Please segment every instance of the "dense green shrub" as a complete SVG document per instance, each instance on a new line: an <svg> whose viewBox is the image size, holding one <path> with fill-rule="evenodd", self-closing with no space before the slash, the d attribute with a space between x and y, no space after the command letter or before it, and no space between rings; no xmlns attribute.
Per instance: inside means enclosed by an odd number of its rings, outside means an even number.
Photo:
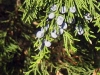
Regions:
<svg viewBox="0 0 100 75"><path fill-rule="evenodd" d="M0 3L1 7L0 8L1 9L0 14L0 59L0 69L1 75L61 75L59 74L68 75L90 75L96 71L93 70L97 69L99 72L100 66L100 46L99 48L100 42L100 25L99 27L100 21L100 5L99 1L95 0L77 0L79 1L73 0L23 0L22 2L19 0L14 1L12 0L8 0L7 2L3 0L1 0Z"/></svg>

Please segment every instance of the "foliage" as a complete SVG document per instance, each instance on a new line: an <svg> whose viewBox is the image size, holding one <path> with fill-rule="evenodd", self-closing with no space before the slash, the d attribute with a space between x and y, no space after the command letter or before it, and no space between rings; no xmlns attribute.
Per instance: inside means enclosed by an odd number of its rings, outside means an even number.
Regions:
<svg viewBox="0 0 100 75"><path fill-rule="evenodd" d="M95 68L100 68L100 62L97 60L100 60L100 46L99 48L100 40L100 25L99 27L100 21L100 5L99 1L95 0L77 0L79 1L73 0L26 0L22 1L22 5L20 1L21 0L17 0L14 2L11 0L14 4L7 4L2 4L5 2L1 1L0 0L1 5L0 9L2 9L0 13L1 18L0 19L0 47L1 51L0 52L0 57L1 55L0 61L2 61L0 64L1 68L0 71L2 75L54 75L61 75L59 74L68 75L91 75L93 72ZM13 7L11 8L5 8L9 6L10 5Z"/></svg>

